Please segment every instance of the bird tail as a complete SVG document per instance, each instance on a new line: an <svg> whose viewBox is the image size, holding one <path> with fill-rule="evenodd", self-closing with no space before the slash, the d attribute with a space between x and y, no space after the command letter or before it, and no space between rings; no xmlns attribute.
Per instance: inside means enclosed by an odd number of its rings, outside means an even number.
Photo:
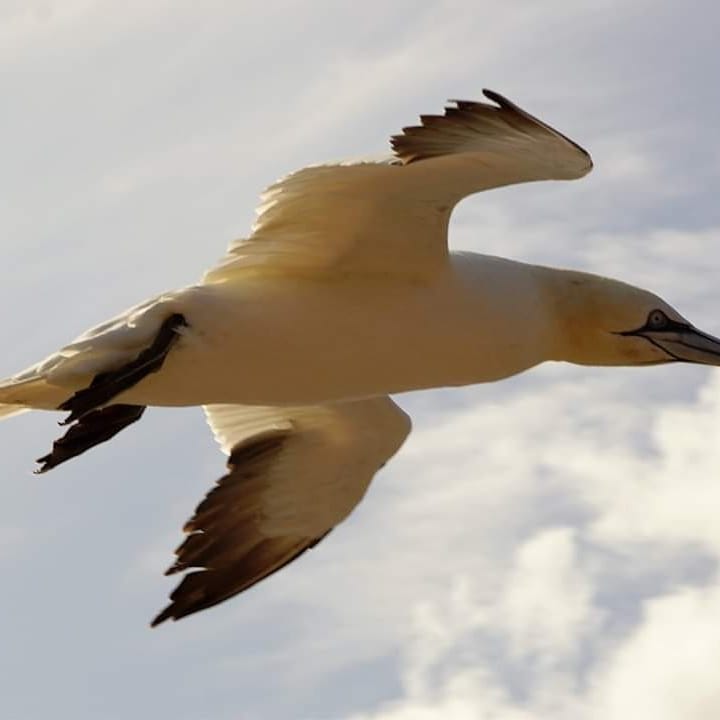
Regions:
<svg viewBox="0 0 720 720"><path fill-rule="evenodd" d="M68 391L58 387L50 385L42 375L30 371L18 376L0 382L0 420L34 409L55 410L67 395Z"/></svg>

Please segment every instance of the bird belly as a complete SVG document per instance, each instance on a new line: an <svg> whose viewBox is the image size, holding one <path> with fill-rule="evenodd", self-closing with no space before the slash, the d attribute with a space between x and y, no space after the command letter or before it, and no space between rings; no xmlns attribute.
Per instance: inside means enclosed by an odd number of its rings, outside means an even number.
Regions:
<svg viewBox="0 0 720 720"><path fill-rule="evenodd" d="M251 281L239 287L209 286L188 294L185 308L178 308L189 322L181 339L168 356L161 370L118 397L118 401L154 405L186 405L227 403L250 404L308 404L434 387L489 381L510 375L528 366L497 351L497 333L479 333L477 308L469 307L466 298L457 297L444 283L420 284L389 282L380 279L364 283L353 281Z"/></svg>

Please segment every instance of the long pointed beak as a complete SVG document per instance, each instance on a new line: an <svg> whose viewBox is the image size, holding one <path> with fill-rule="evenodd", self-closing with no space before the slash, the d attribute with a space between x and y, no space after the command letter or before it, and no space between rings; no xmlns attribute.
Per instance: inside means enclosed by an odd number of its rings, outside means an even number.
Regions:
<svg viewBox="0 0 720 720"><path fill-rule="evenodd" d="M658 331L646 330L638 333L663 350L676 360L684 362L696 363L716 366L720 366L720 339L704 333L689 325L688 326L668 331Z"/></svg>

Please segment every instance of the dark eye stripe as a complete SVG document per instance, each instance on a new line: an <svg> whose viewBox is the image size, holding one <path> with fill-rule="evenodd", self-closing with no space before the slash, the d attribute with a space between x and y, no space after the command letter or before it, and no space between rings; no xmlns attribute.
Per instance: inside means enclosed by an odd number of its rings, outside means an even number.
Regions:
<svg viewBox="0 0 720 720"><path fill-rule="evenodd" d="M661 310L657 309L650 312L644 325L634 330L617 332L616 334L626 336L642 335L643 333L651 331L656 332L679 332L688 330L692 327L686 323L672 320ZM653 323L654 317L658 319Z"/></svg>

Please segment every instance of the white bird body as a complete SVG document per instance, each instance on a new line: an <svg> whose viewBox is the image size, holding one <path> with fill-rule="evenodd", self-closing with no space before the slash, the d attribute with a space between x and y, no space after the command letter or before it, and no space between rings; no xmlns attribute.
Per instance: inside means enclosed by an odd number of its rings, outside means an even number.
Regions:
<svg viewBox="0 0 720 720"><path fill-rule="evenodd" d="M119 397L119 401L155 405L193 405L226 402L246 404L297 404L320 403L427 388L485 382L509 376L549 358L550 320L540 296L539 278L531 266L486 256L457 254L432 276L417 279L378 274L322 279L252 278L239 285L198 286L181 294L171 303L173 311L183 313L189 325L160 373L153 374Z"/></svg>
<svg viewBox="0 0 720 720"><path fill-rule="evenodd" d="M447 228L453 206L469 193L511 183L581 177L593 167L589 155L576 144L495 93L485 92L498 106L463 101L393 138L394 159L312 167L288 176L266 191L251 236L230 245L227 256L196 285L156 297L93 329L38 364L0 384L0 417L28 409L68 410L68 431L39 462L43 472L106 440L140 417L146 406L203 405L215 435L229 456L228 472L195 511L171 572L202 568L186 575L155 623L184 616L220 602L256 583L316 544L359 503L376 471L397 451L410 429L409 419L388 396L397 392L500 380L550 359L601 365L640 365L680 360L719 364L720 342L697 331L671 307L651 293L594 275L536 266L478 254L447 252Z"/></svg>

